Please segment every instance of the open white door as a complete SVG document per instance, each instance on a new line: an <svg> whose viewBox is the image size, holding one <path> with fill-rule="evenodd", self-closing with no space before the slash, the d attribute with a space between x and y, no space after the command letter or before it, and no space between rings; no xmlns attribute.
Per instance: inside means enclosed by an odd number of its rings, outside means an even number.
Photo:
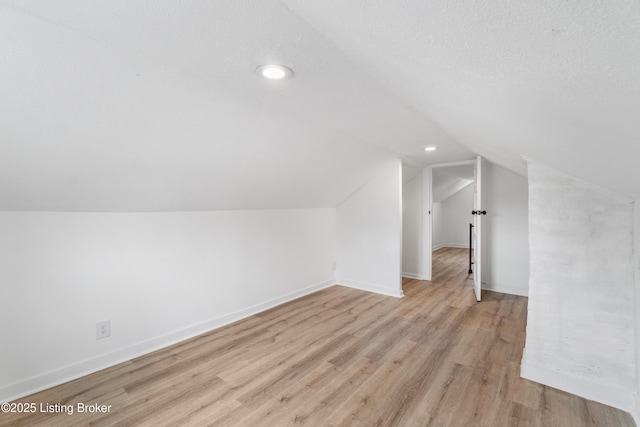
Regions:
<svg viewBox="0 0 640 427"><path fill-rule="evenodd" d="M432 280L432 171L431 167L426 167L422 173L423 177L422 190L422 202L423 217L422 230L423 234L422 245L422 280Z"/></svg>
<svg viewBox="0 0 640 427"><path fill-rule="evenodd" d="M482 220L484 215L486 215L486 211L482 209L482 157L478 156L476 160L474 176L474 208L472 212L474 216L473 239L473 270L474 290L477 301L481 301L482 269Z"/></svg>

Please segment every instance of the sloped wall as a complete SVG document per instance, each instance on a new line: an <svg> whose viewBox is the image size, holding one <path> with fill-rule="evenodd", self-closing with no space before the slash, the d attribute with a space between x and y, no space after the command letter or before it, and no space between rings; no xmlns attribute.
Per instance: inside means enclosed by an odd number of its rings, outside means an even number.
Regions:
<svg viewBox="0 0 640 427"><path fill-rule="evenodd" d="M337 227L337 282L343 285L374 292L395 296L402 296L401 278L402 254L401 242L402 236L402 216L401 163L398 158L388 163L376 177L357 191L337 207L336 217Z"/></svg>
<svg viewBox="0 0 640 427"><path fill-rule="evenodd" d="M632 236L633 226L632 205L627 198L570 177L535 162L529 162L529 190L530 268L529 305L525 353L522 362L522 376L584 397L627 410L632 410L636 383L633 250Z"/></svg>

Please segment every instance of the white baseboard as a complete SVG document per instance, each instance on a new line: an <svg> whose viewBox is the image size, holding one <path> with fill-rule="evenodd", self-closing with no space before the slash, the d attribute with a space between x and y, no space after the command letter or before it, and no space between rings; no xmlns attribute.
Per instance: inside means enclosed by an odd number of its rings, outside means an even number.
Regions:
<svg viewBox="0 0 640 427"><path fill-rule="evenodd" d="M413 279L422 280L422 278L418 275L414 273L404 272L402 272L402 276L405 277Z"/></svg>
<svg viewBox="0 0 640 427"><path fill-rule="evenodd" d="M197 324L108 353L88 359L11 384L0 387L0 403L10 402L17 399L79 378L121 363L211 331L226 325L282 304L336 284L335 280L331 279L237 311L213 318L207 321Z"/></svg>
<svg viewBox="0 0 640 427"><path fill-rule="evenodd" d="M496 286L492 284L483 284L482 289L495 292L521 296L528 297L528 287L524 288L504 286Z"/></svg>
<svg viewBox="0 0 640 427"><path fill-rule="evenodd" d="M464 244L456 243L441 243L443 244L438 244L433 246L432 249L434 251L443 248L460 248L464 249L464 248L468 249L469 246L468 243Z"/></svg>
<svg viewBox="0 0 640 427"><path fill-rule="evenodd" d="M469 245L468 242L466 243L446 243L442 245L443 247L456 248L464 248L468 249Z"/></svg>
<svg viewBox="0 0 640 427"><path fill-rule="evenodd" d="M525 350L521 366L521 377L526 379L580 396L584 398L617 408L630 413L634 418L638 425L638 420L635 402L635 394L609 386L594 383L588 380L568 375L549 368L532 365L526 362L526 348Z"/></svg>
<svg viewBox="0 0 640 427"><path fill-rule="evenodd" d="M377 285L347 279L341 278L336 278L337 284L348 287L371 292L401 298L399 297L403 297L403 293L401 289L393 289Z"/></svg>

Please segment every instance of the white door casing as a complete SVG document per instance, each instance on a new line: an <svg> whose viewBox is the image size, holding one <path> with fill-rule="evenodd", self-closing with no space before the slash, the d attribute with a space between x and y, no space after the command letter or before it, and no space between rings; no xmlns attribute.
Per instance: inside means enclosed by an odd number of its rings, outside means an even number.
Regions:
<svg viewBox="0 0 640 427"><path fill-rule="evenodd" d="M422 280L431 280L432 276L432 192L432 171L431 167L428 167L423 170L422 175L423 179L422 186L422 197L423 201L422 206L422 220L423 218L422 233Z"/></svg>
<svg viewBox="0 0 640 427"><path fill-rule="evenodd" d="M482 207L482 156L477 156L476 161L474 175L474 208L472 212L474 214L473 241L473 270L474 290L477 301L481 301L482 277L482 223L483 218L486 213Z"/></svg>
<svg viewBox="0 0 640 427"><path fill-rule="evenodd" d="M477 206L481 206L481 165L482 159L479 155L475 160L446 163L433 165L425 168L422 172L422 208L423 212L422 235L422 255L421 276L422 280L432 280L433 224L433 168L440 168L455 167L463 165L473 165L474 169L474 211L479 210ZM480 301L481 279L481 271L480 258L481 254L474 251L475 262L473 270L478 273L474 275L474 290L478 301ZM481 223L481 219L482 215L474 215L474 233L472 234L474 247L480 247L481 237L481 230L478 230L480 234L476 233L475 223ZM478 281L476 289L476 277Z"/></svg>

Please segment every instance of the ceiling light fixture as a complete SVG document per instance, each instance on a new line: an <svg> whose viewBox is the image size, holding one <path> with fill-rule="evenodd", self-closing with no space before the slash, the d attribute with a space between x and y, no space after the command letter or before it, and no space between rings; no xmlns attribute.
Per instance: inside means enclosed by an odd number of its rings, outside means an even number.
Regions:
<svg viewBox="0 0 640 427"><path fill-rule="evenodd" d="M435 146L428 146L427 148L426 146L424 150L428 152L436 151L439 147Z"/></svg>
<svg viewBox="0 0 640 427"><path fill-rule="evenodd" d="M290 78L293 74L293 71L291 69L281 65L270 64L268 65L264 65L257 68L256 71L258 74L268 79L277 80L282 80Z"/></svg>

